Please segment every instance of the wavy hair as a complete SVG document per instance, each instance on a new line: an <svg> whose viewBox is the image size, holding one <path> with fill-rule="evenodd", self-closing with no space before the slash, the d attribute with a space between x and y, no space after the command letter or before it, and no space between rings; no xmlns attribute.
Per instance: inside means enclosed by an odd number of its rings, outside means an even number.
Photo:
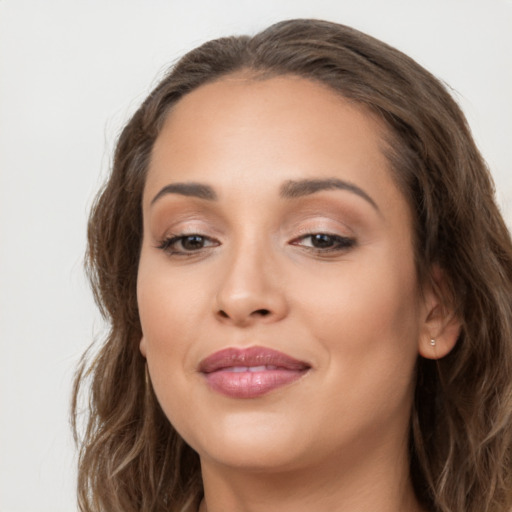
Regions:
<svg viewBox="0 0 512 512"><path fill-rule="evenodd" d="M153 392L138 345L142 336L136 297L136 283L142 234L141 200L152 147L172 106L190 91L235 72L245 72L256 80L279 75L294 75L322 83L352 101L369 107L387 126L386 152L397 184L410 206L414 216L415 258L420 283L433 283L432 268L441 268L449 284L445 297L463 325L455 350L438 362L418 358L414 401L410 425L410 470L417 498L431 512L508 512L512 506L512 243L495 201L492 179L470 133L463 114L444 86L411 58L384 43L349 27L319 20L292 20L280 22L254 36L229 37L210 41L185 55L152 91L122 131L115 152L111 174L96 199L90 214L86 265L96 300L111 329L94 357L85 354L76 376L73 399L73 427L80 447L78 491L81 512L159 512L196 510L202 495L199 457L181 438L162 412ZM88 391L87 417L81 429L80 397L83 391Z"/></svg>

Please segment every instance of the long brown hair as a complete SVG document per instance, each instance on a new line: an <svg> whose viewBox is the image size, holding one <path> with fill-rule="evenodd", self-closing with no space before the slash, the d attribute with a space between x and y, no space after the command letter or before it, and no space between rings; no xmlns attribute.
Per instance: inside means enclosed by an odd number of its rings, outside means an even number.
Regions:
<svg viewBox="0 0 512 512"><path fill-rule="evenodd" d="M410 58L390 46L346 26L315 20L294 20L278 23L253 37L242 36L213 40L186 54L151 93L124 128L117 145L111 174L96 200L89 220L87 268L97 302L111 329L95 357L84 357L76 378L73 402L74 429L80 447L78 491L81 511L159 512L194 510L203 495L198 455L182 440L162 412L152 390L138 347L141 335L136 296L136 281L142 233L141 199L152 148L165 119L175 103L197 87L235 72L247 72L256 79L280 75L295 75L323 83L346 98L366 106L382 118L389 129L385 148L397 181L415 216L415 254L420 283L433 282L432 267L441 268L449 283L444 295L462 322L462 331L455 349L439 362L419 358L410 433L410 463L412 480L419 500L432 512L506 512L512 507L512 247L509 234L495 203L492 179L473 141L462 112L441 83ZM85 427L80 429L79 397L82 389L90 391Z"/></svg>

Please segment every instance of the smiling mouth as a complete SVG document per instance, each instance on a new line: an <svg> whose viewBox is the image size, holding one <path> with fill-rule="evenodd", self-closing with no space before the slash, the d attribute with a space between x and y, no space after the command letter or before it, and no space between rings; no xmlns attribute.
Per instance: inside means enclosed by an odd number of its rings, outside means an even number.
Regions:
<svg viewBox="0 0 512 512"><path fill-rule="evenodd" d="M287 385L299 379L307 373L311 368L309 364L275 350L263 347L250 347L246 349L230 348L222 350L213 354L202 361L199 366L199 370L204 376L210 388L214 391L232 398L255 398Z"/></svg>

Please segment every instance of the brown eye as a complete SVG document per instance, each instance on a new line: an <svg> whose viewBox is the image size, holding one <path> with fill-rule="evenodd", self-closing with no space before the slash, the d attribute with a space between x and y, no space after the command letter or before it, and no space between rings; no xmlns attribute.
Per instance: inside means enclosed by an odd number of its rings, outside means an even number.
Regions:
<svg viewBox="0 0 512 512"><path fill-rule="evenodd" d="M321 249L333 247L336 243L335 237L325 234L316 234L310 236L311 244L313 247Z"/></svg>
<svg viewBox="0 0 512 512"><path fill-rule="evenodd" d="M191 234L189 235L177 235L165 239L156 247L171 255L186 255L216 246L220 245L219 242L209 237L197 234Z"/></svg>
<svg viewBox="0 0 512 512"><path fill-rule="evenodd" d="M180 243L184 250L189 251L193 251L201 249L205 246L205 237L198 235L192 235L188 236L183 236Z"/></svg>
<svg viewBox="0 0 512 512"><path fill-rule="evenodd" d="M314 233L300 237L291 243L309 250L321 253L336 252L343 252L353 247L356 243L356 239L325 233Z"/></svg>

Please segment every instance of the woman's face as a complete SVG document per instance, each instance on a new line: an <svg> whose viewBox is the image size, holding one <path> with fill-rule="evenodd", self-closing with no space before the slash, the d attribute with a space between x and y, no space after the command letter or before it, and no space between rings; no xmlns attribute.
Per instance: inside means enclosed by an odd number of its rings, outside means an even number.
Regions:
<svg viewBox="0 0 512 512"><path fill-rule="evenodd" d="M201 456L202 461L246 468L300 468L330 459L337 461L402 450L407 435L418 346L430 337L425 326L426 308L420 297L413 256L411 215L406 202L393 182L389 166L382 150L384 129L370 113L320 85L301 78L283 77L255 81L234 75L191 92L173 108L155 144L143 198L144 234L138 277L138 299L143 335L141 346L159 402L174 427Z"/></svg>

